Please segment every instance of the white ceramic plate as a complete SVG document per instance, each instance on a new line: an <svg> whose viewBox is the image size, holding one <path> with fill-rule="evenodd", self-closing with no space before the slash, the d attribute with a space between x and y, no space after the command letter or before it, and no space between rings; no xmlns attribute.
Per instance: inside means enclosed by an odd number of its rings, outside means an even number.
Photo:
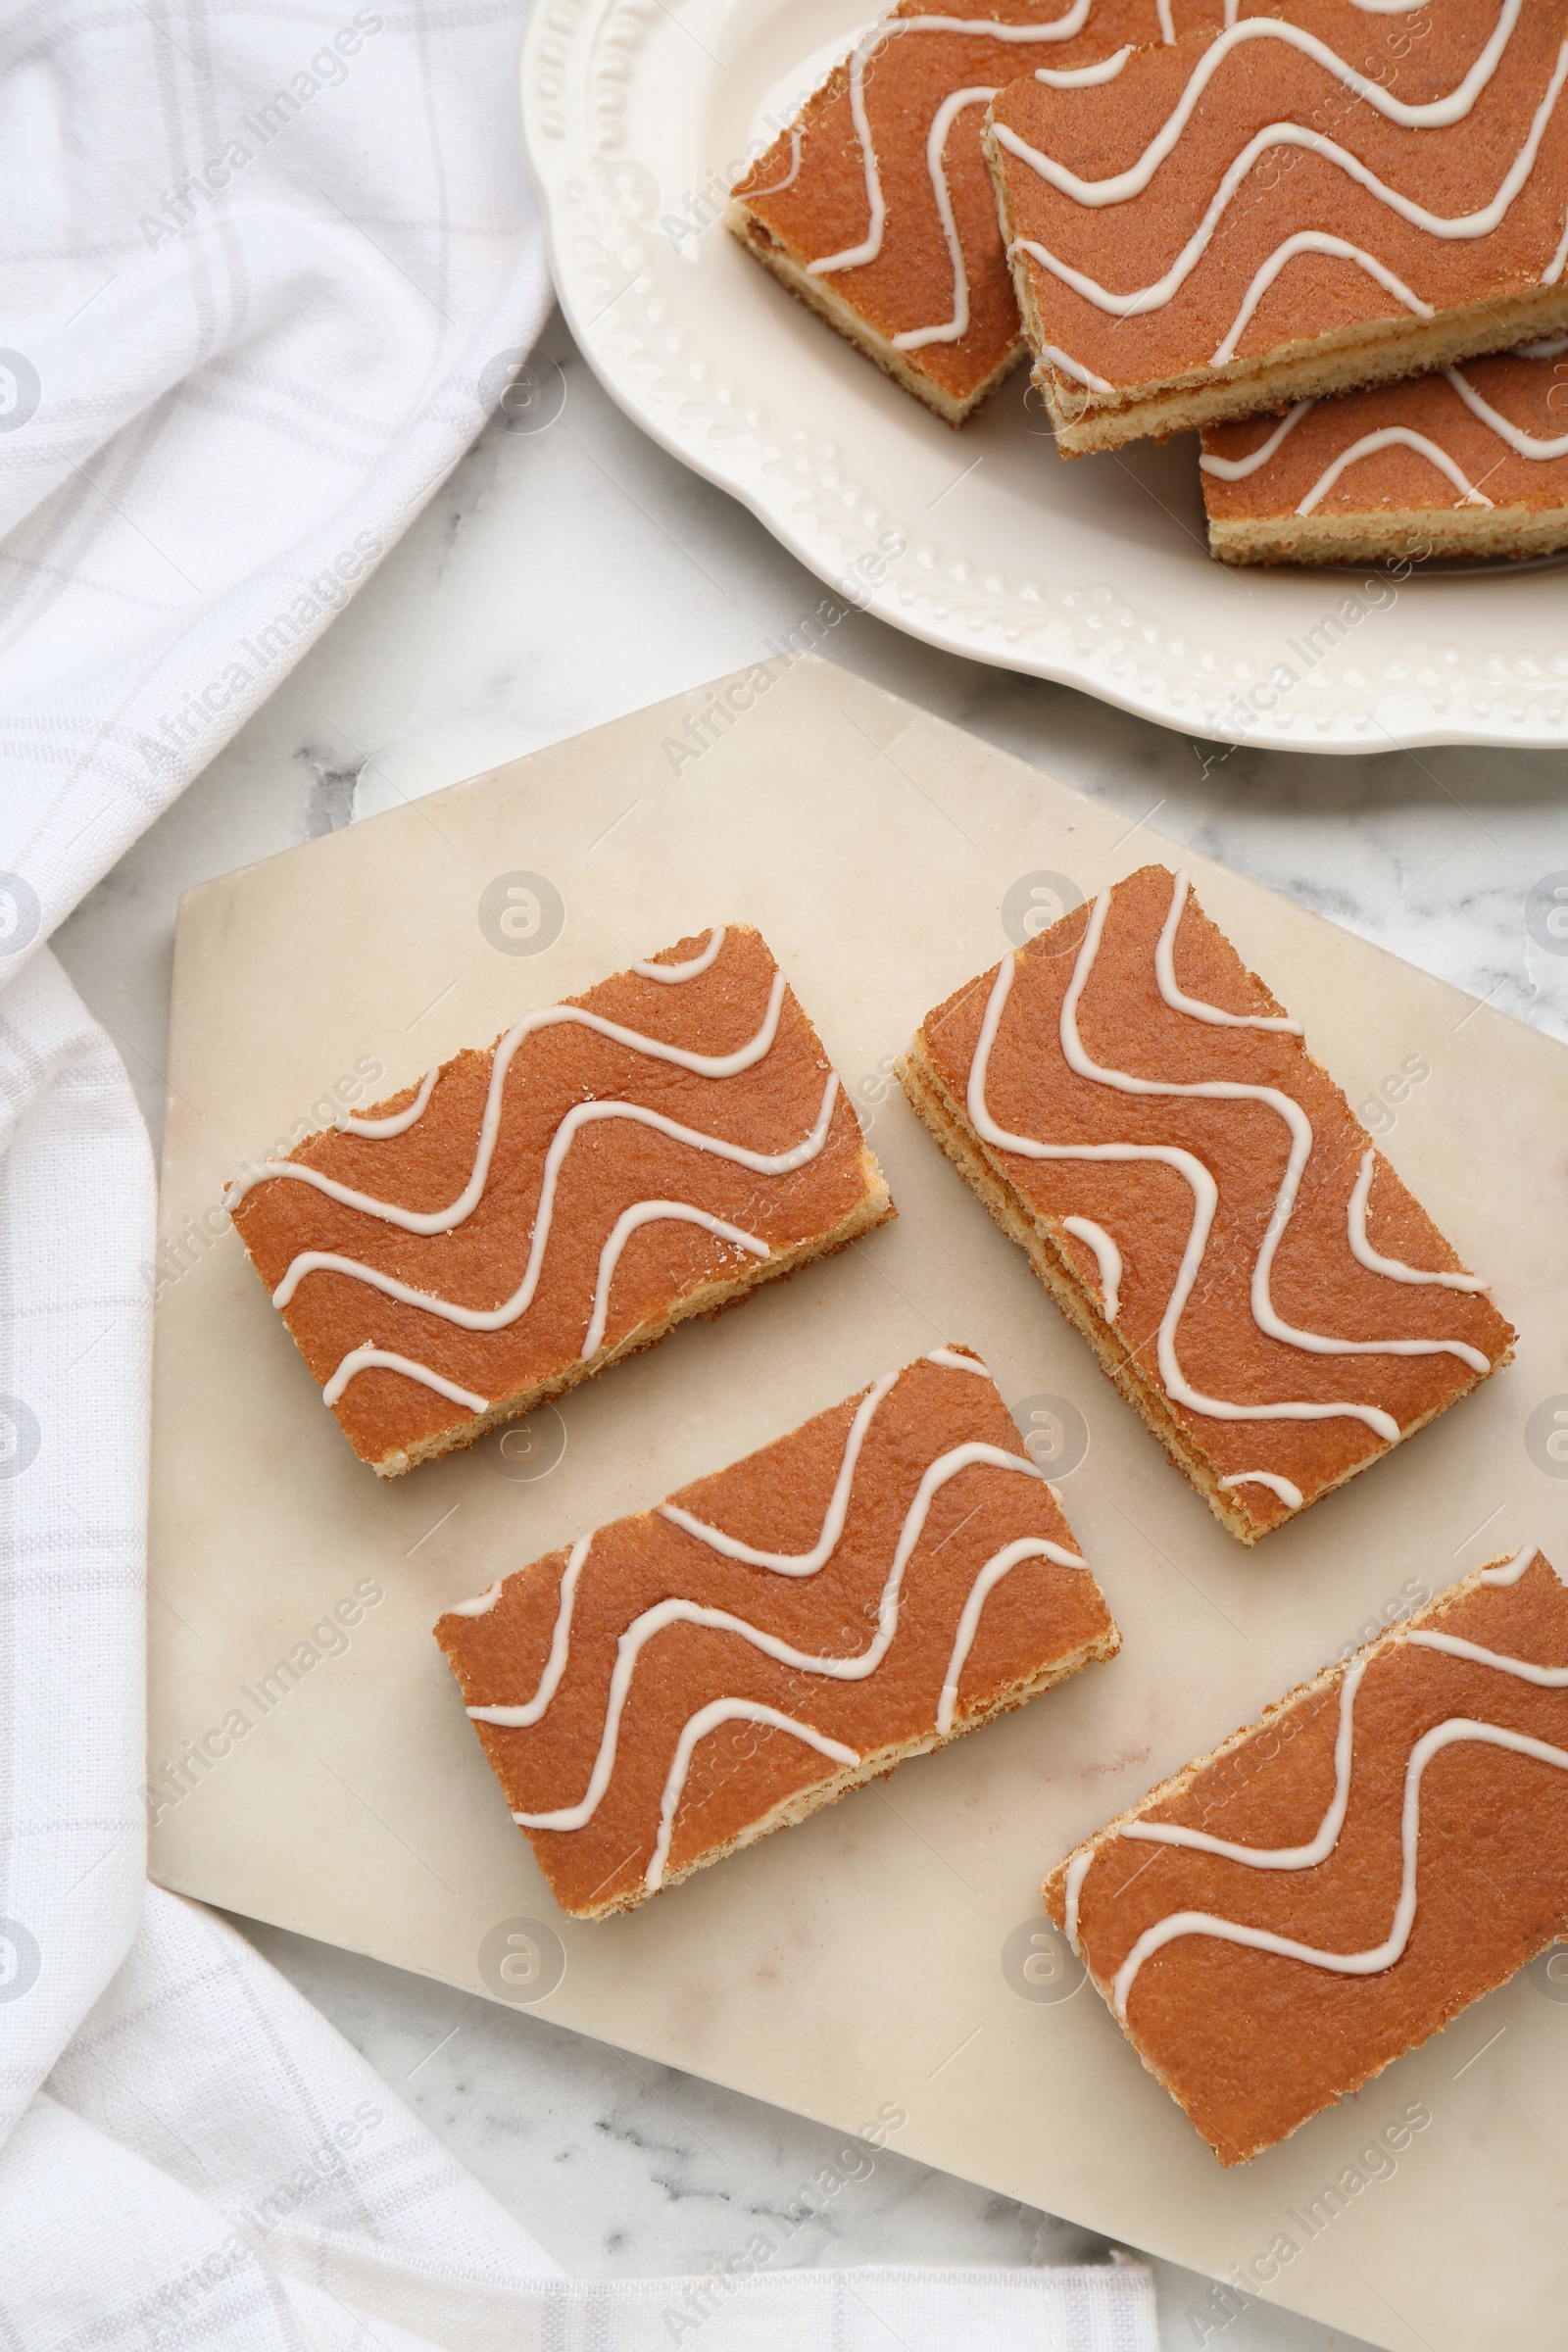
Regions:
<svg viewBox="0 0 1568 2352"><path fill-rule="evenodd" d="M1217 740L1344 753L1452 742L1556 748L1568 741L1568 670L1562 576L1516 566L1367 582L1356 572L1233 572L1207 558L1194 444L1186 438L1067 464L1057 459L1019 371L960 435L928 415L769 278L718 224L725 188L851 41L872 12L854 0L537 0L521 60L523 134L543 203L560 301L581 349L612 398L666 450L740 499L817 575L896 626L951 652L1070 684L1166 725Z"/></svg>

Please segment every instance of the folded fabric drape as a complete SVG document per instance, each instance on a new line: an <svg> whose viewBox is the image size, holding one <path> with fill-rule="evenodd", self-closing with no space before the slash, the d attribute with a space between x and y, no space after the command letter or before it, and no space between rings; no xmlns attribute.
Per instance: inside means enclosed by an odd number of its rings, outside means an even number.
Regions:
<svg viewBox="0 0 1568 2352"><path fill-rule="evenodd" d="M575 2284L437 2143L345 2041L220 1919L144 1884L144 1678L145 1515L155 1196L148 1143L122 1064L46 947L55 926L233 733L364 582L472 439L509 369L533 346L551 299L539 226L517 151L512 87L522 14L514 5L143 5L109 16L88 0L40 0L7 11L0 39L0 2340L36 2352L175 2345L229 2352L667 2346L700 2329L705 2350L1061 2345L1077 2352L1144 2352L1155 2342L1147 2271L801 2273L744 2278Z"/></svg>

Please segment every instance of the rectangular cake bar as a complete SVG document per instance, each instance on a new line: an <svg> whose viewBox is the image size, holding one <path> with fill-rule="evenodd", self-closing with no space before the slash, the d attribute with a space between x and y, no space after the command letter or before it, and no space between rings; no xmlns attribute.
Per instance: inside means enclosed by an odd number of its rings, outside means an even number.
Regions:
<svg viewBox="0 0 1568 2352"><path fill-rule="evenodd" d="M1568 9L1558 0L1500 10L1496 0L1450 0L1412 23L1347 0L1294 0L1280 15L1254 14L1131 53L1108 79L1065 88L1024 74L993 101L986 143L1026 335L1061 453L1076 455L1453 364L1568 326Z"/></svg>
<svg viewBox="0 0 1568 2352"><path fill-rule="evenodd" d="M982 1360L964 1348L941 1348L731 1466L524 1568L443 1616L435 1629L491 1764L562 1909L588 1918L622 1910L773 1830L796 1822L906 1758L947 1742L1118 1648L1119 1636L1052 1489L1030 1458Z"/></svg>
<svg viewBox="0 0 1568 2352"><path fill-rule="evenodd" d="M880 1169L813 1029L759 932L738 924L691 938L562 1004L523 1013L488 1050L464 1052L385 1102L246 1171L228 1199L240 1239L351 1445L384 1478L463 1446L661 1338L688 1316L711 1314L857 1238L896 1213Z"/></svg>
<svg viewBox="0 0 1568 2352"><path fill-rule="evenodd" d="M1534 1547L1469 1575L1399 1628L1319 1674L1092 1838L1049 1875L1044 1896L1137 2052L1227 2166L1247 2161L1428 2039L1483 1994L1507 1981L1568 1927L1568 1590Z"/></svg>
<svg viewBox="0 0 1568 2352"><path fill-rule="evenodd" d="M1205 429L1200 464L1211 552L1228 563L1358 564L1460 557L1529 558L1568 546L1568 336L1429 375L1319 402L1299 401L1282 417L1257 417Z"/></svg>
<svg viewBox="0 0 1568 2352"><path fill-rule="evenodd" d="M881 368L954 426L963 423L1023 354L1018 316L982 147L986 104L1028 64L1072 74L1131 44L1155 41L1172 7L1182 25L1222 22L1224 0L960 0L934 14L919 0L906 1L874 25L733 189L726 224L760 262Z"/></svg>
<svg viewBox="0 0 1568 2352"><path fill-rule="evenodd" d="M1191 897L1186 877L1151 864L1058 922L928 1015L899 1069L912 1105L1096 1352L1102 1366L1229 1531L1249 1544L1385 1454L1508 1360L1515 1336L1306 1050L1299 1029Z"/></svg>

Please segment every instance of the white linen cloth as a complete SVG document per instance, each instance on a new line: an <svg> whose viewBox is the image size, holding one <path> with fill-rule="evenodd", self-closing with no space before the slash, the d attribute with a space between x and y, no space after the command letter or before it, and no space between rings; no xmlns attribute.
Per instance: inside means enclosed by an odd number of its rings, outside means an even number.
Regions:
<svg viewBox="0 0 1568 2352"><path fill-rule="evenodd" d="M668 2346L700 2331L706 2352L1050 2345L1065 2352L1149 2352L1155 2340L1148 2271L817 2272L578 2285L453 2161L338 2034L220 1919L143 1883L144 1531L155 1184L146 1140L122 1067L46 949L50 931L256 707L383 555L463 451L549 307L541 235L516 150L513 88L518 7L257 0L37 0L0 12L0 2342L26 2352L109 2352L151 2344L244 2352Z"/></svg>

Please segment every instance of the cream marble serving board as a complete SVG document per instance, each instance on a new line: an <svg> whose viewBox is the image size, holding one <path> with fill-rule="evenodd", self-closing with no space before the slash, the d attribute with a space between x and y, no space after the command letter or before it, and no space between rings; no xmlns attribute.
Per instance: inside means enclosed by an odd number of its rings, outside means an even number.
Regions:
<svg viewBox="0 0 1568 2352"><path fill-rule="evenodd" d="M1381 1144L1524 1332L1515 1366L1366 1477L1247 1553L1189 1492L902 1102L888 1069L922 1012L1003 952L1021 878L1063 876L1085 893L1175 849L1029 766L826 664L802 659L692 750L712 686L199 888L182 902L175 959L158 1319L150 1597L152 1768L185 1755L185 1792L154 1804L153 1874L169 1886L496 1997L534 1998L565 1955L542 2015L851 2130L893 2115L898 2149L1219 2277L1237 2268L1284 2303L1383 2345L1458 2352L1555 2340L1568 2295L1568 2007L1537 1969L1272 2154L1227 2176L1122 2040L1098 1997L1026 1998L1014 1933L1039 1919L1038 1880L1066 1847L1401 1603L1530 1537L1568 1559L1568 1488L1525 1443L1530 1414L1568 1384L1568 1053L1223 868L1187 858L1200 900L1293 1010L1356 1105L1377 1101ZM1063 1483L1068 1511L1125 1634L1120 1659L624 1917L596 1927L561 1919L500 1796L428 1629L441 1609L586 1529L717 1467L942 1340L982 1350L1010 1403L1064 1398L1088 1423L1089 1452ZM303 1119L329 1116L335 1084L368 1060L382 1095L516 1016L725 918L761 926L863 1110L902 1212L898 1223L712 1324L693 1326L566 1400L514 1476L489 1445L384 1486L352 1455L219 1210L228 1175ZM1344 2170L1413 2103L1432 2117L1395 2160ZM512 1922L532 1920L547 1975L529 1979L530 1945L498 1976ZM1298 2217L1344 2174L1315 2235ZM523 908L503 950L496 905Z"/></svg>

